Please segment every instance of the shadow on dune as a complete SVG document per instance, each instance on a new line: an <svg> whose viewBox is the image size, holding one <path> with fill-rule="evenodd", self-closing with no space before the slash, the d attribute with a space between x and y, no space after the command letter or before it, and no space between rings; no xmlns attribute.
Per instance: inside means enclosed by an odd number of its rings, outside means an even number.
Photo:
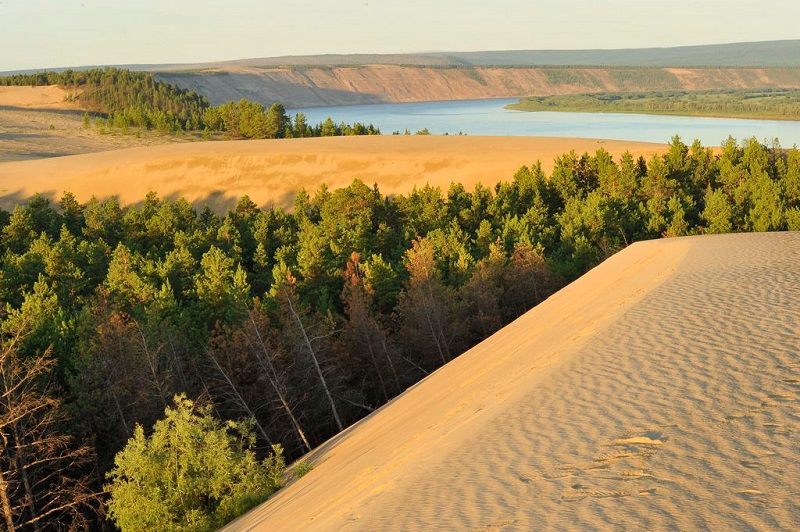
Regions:
<svg viewBox="0 0 800 532"><path fill-rule="evenodd" d="M235 208L242 196L229 194L224 191L218 190L203 197L188 201L197 212L201 212L208 206L211 210L220 215L224 215L229 211ZM26 205L34 196L18 190L12 192L0 189L0 208L11 213L16 205ZM271 202L258 204L259 209L266 210L274 208L281 208L292 211L297 191L291 191L282 194ZM53 190L38 192L39 196L48 199L53 205L57 205L63 194ZM176 201L182 197L177 193L158 197L163 200ZM145 199L146 193L140 201L132 203L124 203L122 207L139 207ZM103 201L113 197L120 197L115 196L97 196L98 200Z"/></svg>
<svg viewBox="0 0 800 532"><path fill-rule="evenodd" d="M82 109L68 109L46 108L33 108L17 106L0 105L0 111L20 111L45 114L55 114L76 117L82 117L86 111Z"/></svg>
<svg viewBox="0 0 800 532"><path fill-rule="evenodd" d="M33 197L19 190L10 193L8 190L0 189L0 209L10 212L14 209L15 205L26 205ZM57 203L60 198L60 194L58 197L56 191L51 190L47 191L39 192L38 195L50 200L51 203Z"/></svg>

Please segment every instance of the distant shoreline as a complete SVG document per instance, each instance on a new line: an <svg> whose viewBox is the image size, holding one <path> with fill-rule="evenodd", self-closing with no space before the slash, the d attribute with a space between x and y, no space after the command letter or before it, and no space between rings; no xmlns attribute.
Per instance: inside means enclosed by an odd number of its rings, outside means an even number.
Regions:
<svg viewBox="0 0 800 532"><path fill-rule="evenodd" d="M800 89L763 89L759 90L672 92L658 91L642 93L601 93L521 98L518 103L506 105L504 109L528 112L573 112L658 115L755 120L771 120L791 122L800 121Z"/></svg>

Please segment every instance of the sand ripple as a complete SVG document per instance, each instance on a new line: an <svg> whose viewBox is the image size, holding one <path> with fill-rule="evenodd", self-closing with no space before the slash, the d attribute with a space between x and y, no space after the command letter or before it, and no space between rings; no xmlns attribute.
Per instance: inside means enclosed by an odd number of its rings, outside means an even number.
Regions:
<svg viewBox="0 0 800 532"><path fill-rule="evenodd" d="M797 529L800 525L800 307L800 233L775 233L691 238L637 245L612 259L443 370L316 456L317 461L371 441L380 452L382 429L398 444L387 453L375 456L374 470L355 485L347 470L317 470L235 525L242 528L257 527L375 530L686 529L740 530ZM440 402L462 377L483 369L488 377L477 380L470 395L457 398L462 412L482 407L480 414L425 417ZM563 323L559 332L533 329L558 319ZM643 272L656 279L649 283L635 278ZM552 349L559 334L571 339ZM497 371L481 368L491 358ZM574 306L579 299L594 306ZM512 359L503 359L513 347Z"/></svg>

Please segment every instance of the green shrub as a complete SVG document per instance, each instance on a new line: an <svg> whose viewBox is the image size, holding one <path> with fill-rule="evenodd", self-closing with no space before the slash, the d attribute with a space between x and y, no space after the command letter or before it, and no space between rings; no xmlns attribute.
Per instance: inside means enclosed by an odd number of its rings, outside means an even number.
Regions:
<svg viewBox="0 0 800 532"><path fill-rule="evenodd" d="M296 464L293 471L296 478L301 478L307 474L314 469L314 465L306 461L301 461Z"/></svg>
<svg viewBox="0 0 800 532"><path fill-rule="evenodd" d="M166 407L165 418L157 422L151 435L146 437L142 427L137 425L133 436L115 458L115 466L107 476L111 483L105 487L111 496L108 506L110 516L121 530L187 530L200 531L213 530L261 503L281 486L285 467L281 446L273 446L273 455L259 462L251 449L255 439L249 422L229 422L225 424L213 417L210 406L197 406L183 395L174 397L175 408Z"/></svg>

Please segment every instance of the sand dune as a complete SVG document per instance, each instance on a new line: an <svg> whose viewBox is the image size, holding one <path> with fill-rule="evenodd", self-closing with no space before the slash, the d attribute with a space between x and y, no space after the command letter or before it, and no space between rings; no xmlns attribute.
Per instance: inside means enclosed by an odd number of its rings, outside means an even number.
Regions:
<svg viewBox="0 0 800 532"><path fill-rule="evenodd" d="M246 141L206 142L145 147L39 160L0 163L0 206L6 209L38 192L58 198L64 190L74 193L82 202L94 195L103 198L117 195L123 204L138 203L152 189L162 197L182 196L198 204L207 202L220 211L229 208L245 193L259 205L291 206L296 191L303 187L314 192L323 182L332 187L347 186L355 177L370 185L377 182L384 193L402 193L427 183L447 189L452 181L460 181L470 190L478 181L490 186L502 180L510 180L520 167L541 160L546 170L551 170L554 158L570 150L593 153L601 146L617 157L627 150L645 157L666 151L666 145L589 139L526 137L417 136L375 136Z"/></svg>
<svg viewBox="0 0 800 532"><path fill-rule="evenodd" d="M232 530L371 530L696 529L733 530L798 529L800 519L800 293L800 232L692 237L638 243L621 252L481 344L443 368L382 409L308 455L316 468L228 527Z"/></svg>
<svg viewBox="0 0 800 532"><path fill-rule="evenodd" d="M0 167L4 162L29 160L132 147L192 141L199 138L200 134L162 135L152 132L136 135L126 135L113 130L104 135L95 127L86 128L83 121L84 111L69 91L57 86L40 86L34 87L0 86ZM8 184L0 184L1 195ZM0 169L0 181L4 174Z"/></svg>
<svg viewBox="0 0 800 532"><path fill-rule="evenodd" d="M77 102L67 100L70 94L67 90L57 86L38 86L34 87L24 86L0 86L0 106L17 107L29 109L79 109Z"/></svg>

